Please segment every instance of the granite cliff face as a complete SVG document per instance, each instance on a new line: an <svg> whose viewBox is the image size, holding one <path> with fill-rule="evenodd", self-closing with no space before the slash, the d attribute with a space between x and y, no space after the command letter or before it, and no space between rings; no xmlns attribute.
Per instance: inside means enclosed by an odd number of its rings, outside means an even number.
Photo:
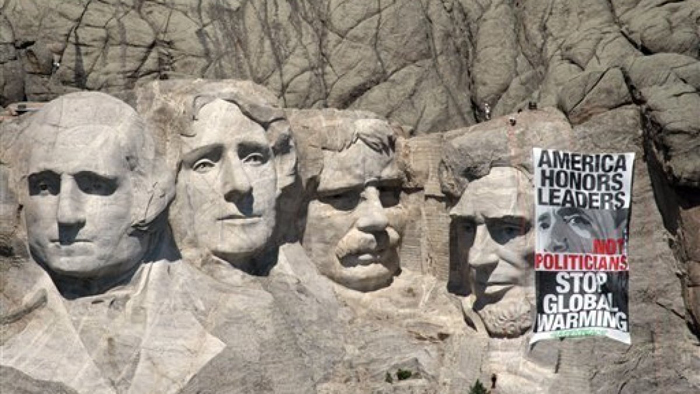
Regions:
<svg viewBox="0 0 700 394"><path fill-rule="evenodd" d="M691 1L385 1L118 1L70 0L52 6L37 0L0 1L0 106L20 101L48 101L75 91L102 91L128 102L152 133L155 157L178 182L171 190L153 193L169 205L172 231L150 236L150 261L119 294L104 290L74 299L35 264L36 254L27 253L27 233L21 169L29 160L23 138L33 113L0 124L0 320L4 353L0 386L14 392L152 392L156 377L163 392L465 392L477 379L488 383L496 373L498 392L692 392L700 390L700 146L700 1ZM574 151L636 152L630 243L630 348L601 338L541 344L529 353L520 339L493 339L477 327L469 327L468 289L448 213L467 185L449 176L467 164L486 174L493 160L525 162L533 145ZM196 171L185 173L190 151L197 152L199 120L211 130L225 120L244 128L262 126L274 152L277 189L253 196L276 206L278 227L268 236L280 249L255 254L253 262L205 239L238 235L196 222L207 218L189 211L220 203L197 195ZM333 237L333 226L343 226L340 216L314 205L335 195L329 179L345 179L351 167L333 167L349 157L372 157L378 168L364 167L363 198L374 196L377 178L399 187L386 212L389 258L381 257L388 276L364 282L320 264L312 251L336 245L368 245L354 229ZM345 132L374 136L358 143L358 153L336 157L355 143L343 143ZM238 270L215 263L221 254ZM183 363L173 363L161 354L181 355ZM398 381L398 371L412 371L412 378ZM378 143L389 156L373 156ZM61 364L67 348L74 363ZM174 294L168 303L158 308L160 298ZM347 201L332 201L338 212ZM217 182L201 183L220 191ZM263 189L251 182L253 193Z"/></svg>
<svg viewBox="0 0 700 394"><path fill-rule="evenodd" d="M251 80L272 90L285 106L302 108L321 107L370 110L422 133L452 129L483 120L487 103L493 117L525 107L529 99L560 108L577 125L596 113L635 103L645 114L645 126L663 158L663 167L673 184L698 187L698 121L693 111L700 105L698 96L700 44L697 19L700 9L698 1L666 2L587 0L573 4L563 1L400 1L353 4L340 1L309 2L225 1L66 1L54 8L35 0L4 0L1 9L0 49L2 69L0 104L23 100L45 100L75 89L118 91L132 88L137 81L170 78L231 78Z"/></svg>

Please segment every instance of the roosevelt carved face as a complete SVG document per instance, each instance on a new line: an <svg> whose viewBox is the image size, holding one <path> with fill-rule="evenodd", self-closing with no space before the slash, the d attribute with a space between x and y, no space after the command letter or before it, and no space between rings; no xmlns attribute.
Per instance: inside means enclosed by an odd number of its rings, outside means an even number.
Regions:
<svg viewBox="0 0 700 394"><path fill-rule="evenodd" d="M514 168L504 167L495 167L484 177L470 183L451 213L457 227L457 241L462 251L462 263L468 266L472 290L476 297L475 309L491 335L512 337L523 334L531 325L530 309L534 291L533 255L534 251L534 235L532 231L532 211L533 207L532 184L524 174Z"/></svg>
<svg viewBox="0 0 700 394"><path fill-rule="evenodd" d="M339 152L324 150L324 165L316 191L316 198L309 203L303 245L307 253L323 275L344 286L359 291L372 291L389 285L400 269L398 249L405 220L405 212L400 200L401 177L395 162L393 151L371 149L361 140Z"/></svg>
<svg viewBox="0 0 700 394"><path fill-rule="evenodd" d="M182 159L178 180L178 199L186 199L183 214L187 216L198 246L213 255L247 271L250 259L263 251L270 241L275 223L275 205L277 194L277 178L273 155L264 128L243 114L236 104L217 99L201 108L193 125L193 137L183 137Z"/></svg>
<svg viewBox="0 0 700 394"><path fill-rule="evenodd" d="M134 191L126 153L117 139L115 129L103 125L91 126L87 125L66 129L51 129L39 137L40 143L31 148L27 180L28 196L25 206L25 216L30 250L37 261L54 275L78 278L100 278L120 275L130 270L141 260L146 250L146 241L131 229L134 206Z"/></svg>

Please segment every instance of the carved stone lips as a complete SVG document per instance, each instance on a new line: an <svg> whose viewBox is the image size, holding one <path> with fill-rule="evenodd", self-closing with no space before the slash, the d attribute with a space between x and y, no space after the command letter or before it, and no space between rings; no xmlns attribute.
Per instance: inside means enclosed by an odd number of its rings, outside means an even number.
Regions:
<svg viewBox="0 0 700 394"><path fill-rule="evenodd" d="M74 257L91 254L94 252L94 242L85 240L79 239L77 240L66 240L60 241L56 240L50 242L49 248L47 248L47 253L52 255L55 257Z"/></svg>
<svg viewBox="0 0 700 394"><path fill-rule="evenodd" d="M381 254L375 253L365 253L360 255L356 255L357 260L361 263L370 263L375 261L381 258Z"/></svg>
<svg viewBox="0 0 700 394"><path fill-rule="evenodd" d="M483 280L476 278L476 282L485 287L492 286L508 286L517 284L517 281L513 280L496 280L492 279L488 280Z"/></svg>
<svg viewBox="0 0 700 394"><path fill-rule="evenodd" d="M55 244L61 246L69 246L73 244L82 243L91 243L92 241L85 239L66 240L64 239L50 239L50 244Z"/></svg>
<svg viewBox="0 0 700 394"><path fill-rule="evenodd" d="M477 271L474 279L476 283L480 286L484 288L488 291L498 291L504 288L513 286L518 284L519 282L518 278L507 275L492 273L489 275L485 273L481 273Z"/></svg>
<svg viewBox="0 0 700 394"><path fill-rule="evenodd" d="M507 279L491 278L484 280L480 278L476 279L480 284L487 285L508 285L515 284L518 282L515 280Z"/></svg>
<svg viewBox="0 0 700 394"><path fill-rule="evenodd" d="M483 294L496 295L494 294L504 293L516 285L518 284L514 281L493 281L495 280L485 282L477 280L477 282L483 289Z"/></svg>
<svg viewBox="0 0 700 394"><path fill-rule="evenodd" d="M363 251L346 255L340 259L343 265L347 267L366 265L369 265L382 262L385 258L386 248L381 250L371 251Z"/></svg>
<svg viewBox="0 0 700 394"><path fill-rule="evenodd" d="M258 215L254 216L247 216L240 214L230 214L218 218L217 221L227 221L239 223L243 224L244 223L252 223L257 222L261 220L261 216Z"/></svg>

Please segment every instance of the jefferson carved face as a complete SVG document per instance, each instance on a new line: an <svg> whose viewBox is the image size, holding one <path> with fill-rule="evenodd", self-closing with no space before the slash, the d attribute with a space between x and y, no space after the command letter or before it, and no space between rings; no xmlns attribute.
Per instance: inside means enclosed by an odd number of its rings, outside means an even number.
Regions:
<svg viewBox="0 0 700 394"><path fill-rule="evenodd" d="M507 167L495 167L484 177L470 183L451 213L457 225L457 241L462 251L462 262L468 265L472 289L476 297L475 307L490 334L494 336L518 336L530 327L530 300L533 296L534 283L532 261L534 250L534 236L531 232L533 202L532 185L525 175L516 169Z"/></svg>
<svg viewBox="0 0 700 394"><path fill-rule="evenodd" d="M191 216L187 220L193 224L193 232L199 247L236 266L245 265L249 259L264 250L271 238L275 223L275 203L277 195L277 178L273 154L264 128L243 114L235 104L217 98L201 108L193 125L193 137L183 137L182 159L178 180L178 199L185 198L183 214Z"/></svg>
<svg viewBox="0 0 700 394"><path fill-rule="evenodd" d="M334 281L354 290L371 291L389 285L400 269L398 251L401 235L405 220L405 213L400 201L401 179L399 171L394 161L393 150L373 150L362 141L358 141L348 148L339 152L324 150L323 166L316 192L316 198L309 203L303 245L307 253L317 266L320 272Z"/></svg>
<svg viewBox="0 0 700 394"><path fill-rule="evenodd" d="M115 130L109 126L99 125L95 126L85 125L67 129L53 128L41 134L31 150L27 180L28 196L25 206L25 214L30 250L36 260L55 275L79 278L98 278L119 275L128 271L140 262L146 250L146 243L144 239L131 231L132 215L134 208L134 190L127 160L127 154L117 139Z"/></svg>

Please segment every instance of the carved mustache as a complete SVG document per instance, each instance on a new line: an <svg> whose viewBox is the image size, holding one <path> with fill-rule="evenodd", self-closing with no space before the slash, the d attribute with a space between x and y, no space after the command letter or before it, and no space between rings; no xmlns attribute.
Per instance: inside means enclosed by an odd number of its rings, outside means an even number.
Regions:
<svg viewBox="0 0 700 394"><path fill-rule="evenodd" d="M338 259L342 259L347 256L352 255L358 255L368 253L375 253L394 248L399 244L400 236L397 231L390 227L385 230L386 231L369 233L354 229L347 234L340 240L336 249L336 255Z"/></svg>

